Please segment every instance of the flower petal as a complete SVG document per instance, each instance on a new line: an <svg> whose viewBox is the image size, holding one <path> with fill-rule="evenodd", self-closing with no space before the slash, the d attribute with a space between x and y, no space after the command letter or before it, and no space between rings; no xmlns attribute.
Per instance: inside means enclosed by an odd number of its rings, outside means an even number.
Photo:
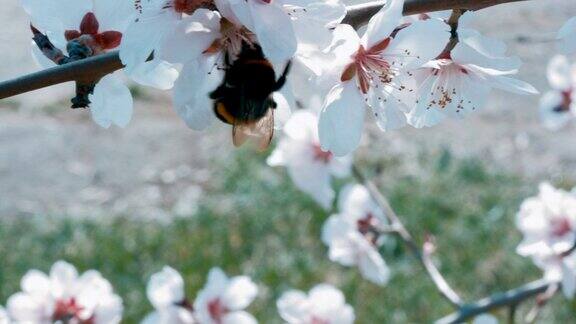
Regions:
<svg viewBox="0 0 576 324"><path fill-rule="evenodd" d="M250 314L244 311L238 311L234 312L228 313L222 318L222 324L257 324L257 320Z"/></svg>
<svg viewBox="0 0 576 324"><path fill-rule="evenodd" d="M324 151L329 151L338 156L343 156L348 154L355 150L359 144L361 139L364 124L365 106L365 100L353 81L348 81L333 88L328 95L323 109L320 115L319 126L319 135L321 146Z"/></svg>
<svg viewBox="0 0 576 324"><path fill-rule="evenodd" d="M20 292L10 296L7 302L7 311L11 319L18 323L49 323L51 317L50 300L43 299Z"/></svg>
<svg viewBox="0 0 576 324"><path fill-rule="evenodd" d="M136 82L142 85L153 87L162 90L168 90L172 88L179 75L178 71L171 63L157 59L138 65L133 71L131 78Z"/></svg>
<svg viewBox="0 0 576 324"><path fill-rule="evenodd" d="M295 54L297 47L297 42L291 19L282 7L278 6L273 3L269 4L262 1L241 1L231 6L235 14L243 23L246 26L256 34L259 43L266 57L274 62L285 62L291 59ZM242 16L245 11L247 5L251 15L248 20Z"/></svg>
<svg viewBox="0 0 576 324"><path fill-rule="evenodd" d="M518 70L522 63L518 57L506 57L503 52L500 56L501 51L491 51L488 49L497 48L498 45L492 45L493 42L499 42L499 40L486 37L475 31L472 32L466 37L462 36L460 41L451 52L451 56L454 61L455 62L461 65L472 64L483 67L503 71L509 71L513 73ZM505 52L505 44L504 47Z"/></svg>
<svg viewBox="0 0 576 324"><path fill-rule="evenodd" d="M545 93L540 100L540 116L545 127L550 130L556 131L566 126L569 122L574 120L574 115L566 111L558 111L558 107L562 106L563 100L562 94L556 91L550 91Z"/></svg>
<svg viewBox="0 0 576 324"><path fill-rule="evenodd" d="M122 63L126 66L125 71L128 75L134 72L137 66L147 61L153 52L160 49L163 38L168 31L172 30L177 22L177 19L171 11L161 11L148 16L142 15L138 20L130 25L124 33L120 47L120 56Z"/></svg>
<svg viewBox="0 0 576 324"><path fill-rule="evenodd" d="M310 300L313 302L315 310L316 311L327 316L330 311L342 306L345 304L345 298L342 292L330 285L326 284L319 284L311 289L309 293Z"/></svg>
<svg viewBox="0 0 576 324"><path fill-rule="evenodd" d="M93 11L98 20L100 27L99 32L112 31L124 32L128 26L134 19L137 13L135 6L133 1L103 0L95 0L93 7Z"/></svg>
<svg viewBox="0 0 576 324"><path fill-rule="evenodd" d="M377 250L367 245L364 252L360 258L358 266L363 277L372 282L378 285L383 286L388 282L390 276L390 272L384 260L380 255Z"/></svg>
<svg viewBox="0 0 576 324"><path fill-rule="evenodd" d="M489 83L492 87L511 92L518 94L538 94L539 91L529 84L523 81L519 80L503 75L502 71L495 70L481 67L473 65L467 65L466 68L474 72L478 75L481 75L484 80Z"/></svg>
<svg viewBox="0 0 576 324"><path fill-rule="evenodd" d="M550 84L552 88L562 91L569 90L573 87L573 79L576 79L576 75L573 77L573 70L567 57L562 55L555 55L550 61L548 65L547 74L548 79Z"/></svg>
<svg viewBox="0 0 576 324"><path fill-rule="evenodd" d="M228 310L234 311L241 310L249 306L256 297L258 293L258 289L256 285L249 277L245 276L238 276L231 279L228 285L222 295L222 302Z"/></svg>
<svg viewBox="0 0 576 324"><path fill-rule="evenodd" d="M56 1L34 0L21 0L22 5L27 13L31 16L32 24L42 30L48 30L54 32L68 30L78 30L81 22L85 14L93 10L93 0L62 0Z"/></svg>
<svg viewBox="0 0 576 324"><path fill-rule="evenodd" d="M220 37L220 16L217 12L205 9L198 9L190 16L184 18L177 24L174 30L166 35L162 45L161 58L173 63L185 63L188 61L197 59L216 39Z"/></svg>
<svg viewBox="0 0 576 324"><path fill-rule="evenodd" d="M198 59L185 64L178 79L175 84L174 91L174 107L179 116L183 119L190 128L197 130L202 130L208 127L216 118L213 111L213 102L209 97L210 93L216 89L220 84L223 78L223 72L217 68L218 60L218 55L203 55Z"/></svg>
<svg viewBox="0 0 576 324"><path fill-rule="evenodd" d="M363 38L364 44L369 48L387 38L391 35L395 28L400 25L403 14L404 0L391 0L386 2L383 8L378 11L369 21L366 32Z"/></svg>
<svg viewBox="0 0 576 324"><path fill-rule="evenodd" d="M304 323L307 317L309 310L308 296L304 293L300 291L294 290L284 292L281 296L277 301L276 306L277 304L278 311L283 320L289 323Z"/></svg>
<svg viewBox="0 0 576 324"><path fill-rule="evenodd" d="M127 126L132 117L133 109L133 99L130 91L123 81L114 74L110 74L102 78L95 87L94 92L89 98L91 102L90 107L93 120L99 125L104 128L108 128L112 125L123 127Z"/></svg>
<svg viewBox="0 0 576 324"><path fill-rule="evenodd" d="M165 266L162 271L152 275L147 286L147 294L148 298L155 308L159 310L182 301L185 299L184 290L184 283L183 279L179 273L169 266Z"/></svg>
<svg viewBox="0 0 576 324"><path fill-rule="evenodd" d="M397 68L405 70L413 69L421 66L425 63L439 56L444 49L448 42L450 37L450 27L442 21L435 19L413 22L410 26L401 29L390 43L384 54L393 64Z"/></svg>

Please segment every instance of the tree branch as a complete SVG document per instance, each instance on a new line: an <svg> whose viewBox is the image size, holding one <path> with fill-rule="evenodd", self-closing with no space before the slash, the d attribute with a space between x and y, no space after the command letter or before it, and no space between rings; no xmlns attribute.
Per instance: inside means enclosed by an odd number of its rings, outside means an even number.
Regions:
<svg viewBox="0 0 576 324"><path fill-rule="evenodd" d="M0 82L0 99L6 98L58 84L73 81L80 81L84 83L94 82L106 75L123 68L117 51L111 52L60 66L55 67L10 80ZM405 0L404 14L408 15L450 9L466 9L475 10L504 3L524 0ZM347 16L343 22L356 26L363 24L382 7L384 1L377 1L359 5L349 6Z"/></svg>
<svg viewBox="0 0 576 324"><path fill-rule="evenodd" d="M421 250L419 246L405 227L402 222L389 203L387 199L371 181L367 179L356 165L352 165L352 170L354 177L367 188L372 197L385 214L395 231L394 233L398 235L409 250L419 261L444 298L457 308L460 308L462 301L456 292L452 289L436 267L430 258L431 250L427 249ZM431 247L429 241L425 246Z"/></svg>
<svg viewBox="0 0 576 324"><path fill-rule="evenodd" d="M477 10L496 5L512 2L526 1L528 0L405 0L404 11L404 16L423 13L446 10L456 9L473 10ZM344 22L353 26L358 27L367 22L371 16L372 16L379 11L386 1L376 1L363 4L350 6L348 8L348 14L344 20Z"/></svg>
<svg viewBox="0 0 576 324"><path fill-rule="evenodd" d="M542 279L524 285L520 287L502 293L498 293L491 296L472 303L461 306L460 310L436 321L436 324L445 324L462 323L478 315L506 306L513 306L547 291L552 284L548 281Z"/></svg>

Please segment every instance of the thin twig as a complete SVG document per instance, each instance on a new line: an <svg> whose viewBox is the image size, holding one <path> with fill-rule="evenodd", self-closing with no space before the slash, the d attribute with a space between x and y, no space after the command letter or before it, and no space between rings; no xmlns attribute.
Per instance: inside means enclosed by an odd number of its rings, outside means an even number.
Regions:
<svg viewBox="0 0 576 324"><path fill-rule="evenodd" d="M73 81L80 81L84 83L94 82L106 75L123 68L117 50L108 53L88 58L81 61L55 67L10 80L0 82L0 99L6 98L58 84ZM524 0L405 0L404 14L409 15L449 9L464 9L475 10L504 3ZM364 23L383 6L384 1L375 1L360 5L349 6L347 16L343 22L357 26Z"/></svg>
<svg viewBox="0 0 576 324"><path fill-rule="evenodd" d="M391 225L396 229L395 233L398 235L409 250L420 262L442 295L448 301L457 308L461 307L462 301L458 295L449 285L429 257L429 251L422 251L417 244L389 203L387 199L371 181L367 179L356 165L353 165L352 170L354 177L367 188L370 194L379 207L383 210Z"/></svg>
<svg viewBox="0 0 576 324"><path fill-rule="evenodd" d="M548 290L551 284L550 282L543 279L523 285L523 286L502 293L498 293L491 296L472 303L461 306L460 310L436 321L436 324L446 324L461 323L471 319L478 315L500 308L512 305L517 305L526 300L534 297Z"/></svg>
<svg viewBox="0 0 576 324"><path fill-rule="evenodd" d="M508 308L508 324L515 324L516 312L518 304L511 304Z"/></svg>
<svg viewBox="0 0 576 324"><path fill-rule="evenodd" d="M531 323L529 324L535 323L544 307L548 302L559 290L560 284L558 283L554 283L549 285L549 286L543 293L539 294L536 298L536 303L532 309L528 313L526 317L526 323Z"/></svg>

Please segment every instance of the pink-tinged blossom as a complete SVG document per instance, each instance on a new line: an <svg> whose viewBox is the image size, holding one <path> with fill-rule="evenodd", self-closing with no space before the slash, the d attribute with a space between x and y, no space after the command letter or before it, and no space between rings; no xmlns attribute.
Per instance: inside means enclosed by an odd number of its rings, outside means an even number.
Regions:
<svg viewBox="0 0 576 324"><path fill-rule="evenodd" d="M341 291L329 284L319 284L310 290L308 294L298 290L291 290L283 293L277 302L277 307L281 317L287 324L352 324L355 319L354 309L348 304L346 304L345 297Z"/></svg>
<svg viewBox="0 0 576 324"><path fill-rule="evenodd" d="M31 24L41 32L47 35L50 40L56 47L65 52L69 43L74 42L79 43L89 49L92 55L98 55L118 48L124 38L124 33L135 13L132 1L100 0L68 0L58 1L22 0L23 7L30 16ZM94 121L99 125L105 128L115 125L121 127L125 127L131 119L133 108L133 100L128 88L119 77L120 73L114 73L103 78L96 86L93 93L89 97L91 102L90 107ZM177 76L177 71L164 61L154 60L145 64L140 65L131 75L135 81L144 85L165 89L171 88ZM44 68L51 67L54 63L46 59L34 44L32 54L38 63Z"/></svg>
<svg viewBox="0 0 576 324"><path fill-rule="evenodd" d="M384 241L380 231L387 223L383 213L373 201L367 189L360 185L348 185L341 191L339 202L339 213L331 216L323 226L322 235L322 240L329 248L329 257L332 261L337 262L345 266L357 266L364 278L379 285L385 285L389 278L389 270L378 250Z"/></svg>
<svg viewBox="0 0 576 324"><path fill-rule="evenodd" d="M21 285L22 291L11 296L7 303L7 311L11 320L18 323L49 323L67 320L75 323L96 324L120 323L123 310L122 301L119 296L115 295L109 282L102 277L98 271L90 270L80 276L74 266L60 260L53 265L49 274L47 275L37 270L31 270L22 278Z"/></svg>
<svg viewBox="0 0 576 324"><path fill-rule="evenodd" d="M258 291L257 287L248 276L239 276L230 278L219 268L213 268L208 275L208 280L205 286L198 294L193 306L197 321L201 324L253 324L257 323L256 319L245 310L252 302L257 295Z"/></svg>
<svg viewBox="0 0 576 324"><path fill-rule="evenodd" d="M166 266L161 272L155 274L151 277L147 287L147 295L155 310L145 318L142 324L192 324L197 323L194 317L192 304L186 298L184 288L184 282L182 277L177 271L170 267Z"/></svg>
<svg viewBox="0 0 576 324"><path fill-rule="evenodd" d="M517 226L525 237L518 247L518 253L524 256L547 255L559 255L570 249L576 241L576 196L572 193L557 189L546 182L540 185L538 196L526 199L522 204L519 212L517 216Z"/></svg>
<svg viewBox="0 0 576 324"><path fill-rule="evenodd" d="M339 156L345 155L351 152L358 146L362 135L366 106L370 107L380 128L384 130L396 129L407 125L402 103L404 94L415 91L396 77L417 68L428 61L438 56L444 48L450 36L450 27L440 20L434 19L417 21L400 27L404 2L403 0L391 0L370 19L366 32L361 39L350 25L342 25L335 29L335 38L342 40L334 45L332 49L337 58L328 62L337 73L339 78L327 97L319 122L319 134L322 148Z"/></svg>
<svg viewBox="0 0 576 324"><path fill-rule="evenodd" d="M506 57L506 45L498 40L486 37L474 30L465 27L472 18L474 13L468 13L461 17L458 29L458 42L451 50L446 50L437 58L427 63L421 68L403 76L407 83L416 82L411 87L418 89L411 94L412 99L405 102L409 108L407 118L410 125L417 128L434 126L447 118L461 118L483 107L490 92L494 88L518 94L538 94L537 90L529 84L511 77L518 72L521 62L517 57Z"/></svg>
<svg viewBox="0 0 576 324"><path fill-rule="evenodd" d="M576 114L576 65L570 63L567 57L559 55L552 58L548 66L547 76L550 85L552 89L543 95L540 101L540 114L545 127L551 130L558 130L565 126L575 118Z"/></svg>
<svg viewBox="0 0 576 324"><path fill-rule="evenodd" d="M576 17L572 17L562 26L558 33L557 37L559 42L559 46L560 50L566 54L576 53Z"/></svg>
<svg viewBox="0 0 576 324"><path fill-rule="evenodd" d="M332 205L335 195L332 185L332 177L344 177L349 175L352 161L352 157L337 157L332 154L321 149L318 137L318 117L310 111L295 111L283 128L284 135L268 159L268 165L273 166L285 166L292 180L299 189L310 195L325 209L329 209Z"/></svg>
<svg viewBox="0 0 576 324"><path fill-rule="evenodd" d="M523 241L519 244L517 251L520 255L532 258L536 265L543 269L547 280L562 282L562 287L567 297L573 297L576 289L576 254L574 250L576 243L576 194L555 188L549 184L545 183L540 185L539 196L529 198L524 201L517 216L517 225L523 236Z"/></svg>

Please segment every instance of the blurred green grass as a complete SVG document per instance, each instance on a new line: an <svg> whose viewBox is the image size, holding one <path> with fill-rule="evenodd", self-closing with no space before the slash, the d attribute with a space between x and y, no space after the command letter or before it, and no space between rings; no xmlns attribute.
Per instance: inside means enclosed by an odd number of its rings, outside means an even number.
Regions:
<svg viewBox="0 0 576 324"><path fill-rule="evenodd" d="M342 289L356 310L358 323L429 323L451 312L451 306L441 298L418 264L395 239L391 238L381 250L393 272L390 283L384 289L363 280L355 269L345 268L329 261L319 236L323 222L329 215L304 194L295 189L283 170L275 170L265 166L264 157L241 151L232 158L214 164L219 176L212 180L199 211L188 218L179 218L167 224L137 220L137 215L121 216L98 220L75 220L71 217L40 216L24 219L3 219L0 223L0 304L19 289L20 278L30 267L47 271L55 260L63 259L75 264L80 270L99 269L125 301L125 323L136 323L152 310L144 292L149 276L168 264L183 273L189 298L193 299L204 283L207 272L214 266L220 266L230 275L246 274L252 277L261 287L259 297L249 310L263 323L280 323L274 302L283 291L292 288L307 290L318 283L329 282ZM537 279L541 274L530 261L514 254L520 237L514 226L514 215L523 198L533 194L538 187L512 175L491 169L474 159L456 161L448 151L436 154L424 154L416 159L365 160L359 162L383 190L414 236L420 240L429 234L435 236L438 246L436 262L454 288L469 301ZM555 297L540 319L546 323L570 322L576 315L576 307L561 297ZM406 172L405 164L417 166L417 172ZM531 302L519 309L519 315L531 307ZM498 316L505 318L506 312L499 312Z"/></svg>

